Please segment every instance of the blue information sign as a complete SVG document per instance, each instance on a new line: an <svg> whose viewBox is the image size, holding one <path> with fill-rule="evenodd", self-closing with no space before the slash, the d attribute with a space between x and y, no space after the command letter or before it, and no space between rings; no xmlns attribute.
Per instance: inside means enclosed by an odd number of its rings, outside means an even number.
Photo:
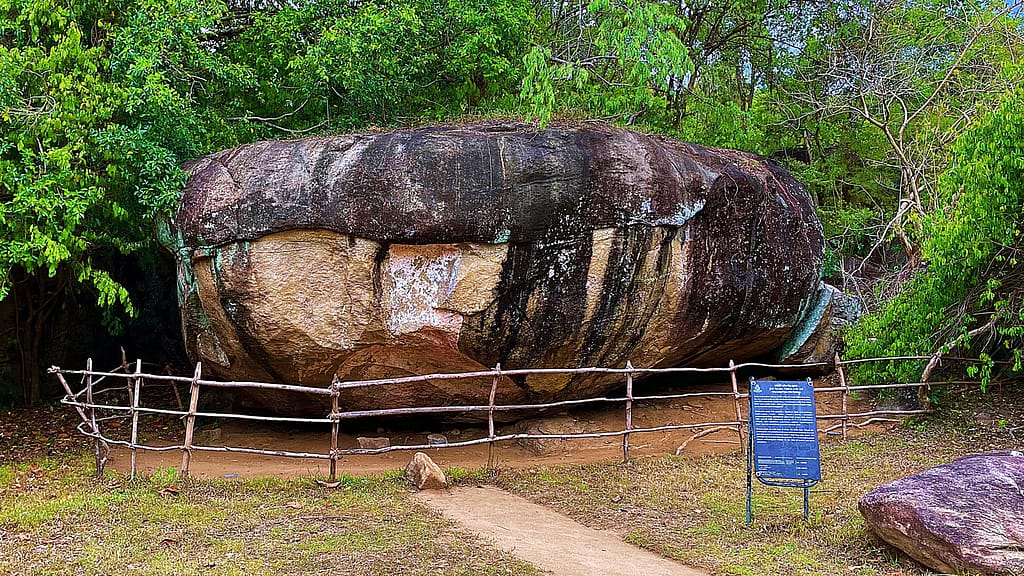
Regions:
<svg viewBox="0 0 1024 576"><path fill-rule="evenodd" d="M755 381L751 382L750 395L750 430L752 442L755 475L761 480L821 480L818 437L813 385L807 381Z"/></svg>
<svg viewBox="0 0 1024 576"><path fill-rule="evenodd" d="M750 378L749 427L747 459L747 523L752 522L752 477L756 477L762 484L803 488L804 494L804 518L809 518L809 488L821 480L821 476L814 390L811 381L760 381Z"/></svg>

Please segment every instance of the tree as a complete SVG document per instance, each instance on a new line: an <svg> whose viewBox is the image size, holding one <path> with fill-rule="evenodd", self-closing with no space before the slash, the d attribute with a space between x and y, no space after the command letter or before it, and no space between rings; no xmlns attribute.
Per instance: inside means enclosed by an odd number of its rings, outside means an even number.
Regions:
<svg viewBox="0 0 1024 576"><path fill-rule="evenodd" d="M777 67L787 51L793 29L790 24L801 12L813 10L813 3L797 0L699 0L676 3L676 15L688 24L681 38L693 64L692 70L685 75L674 77L665 95L673 116L669 121L677 129L688 114L693 100L719 104L732 103L741 111L752 109L757 91L771 88L776 83Z"/></svg>
<svg viewBox="0 0 1024 576"><path fill-rule="evenodd" d="M775 107L764 96L776 87L812 15L821 11L821 3L802 0L701 0L682 2L655 0L624 0L581 3L561 0L539 3L546 8L546 36L530 55L527 66L531 73L524 88L524 97L533 104L535 115L550 107L574 110L713 145L758 146L771 142L760 127L776 118Z"/></svg>
<svg viewBox="0 0 1024 576"><path fill-rule="evenodd" d="M692 67L680 37L687 24L675 14L673 6L647 0L592 0L587 3L560 2L549 7L547 29L549 36L543 43L539 43L525 56L526 76L523 81L522 97L529 108L529 113L544 125L556 111L577 110L589 115L623 120L630 124L653 107L665 105L654 95L658 91L668 90L673 79L685 75Z"/></svg>
<svg viewBox="0 0 1024 576"><path fill-rule="evenodd" d="M92 292L99 307L112 311L119 308L130 316L134 311L127 291L99 264L105 252L131 253L150 245L153 219L172 210L185 178L178 163L203 148L203 128L188 94L168 72L186 75L193 68L181 67L169 45L185 50L216 12L208 9L212 4L145 2L121 12L113 3L87 2L74 6L52 0L0 0L0 130L5 135L0 145L0 298L14 297L19 314L17 336L21 352L25 402L34 403L40 399L40 356L49 319L72 289ZM156 30L139 25L147 14L160 10L175 19L176 28ZM165 44L158 57L143 48ZM183 18L192 9L208 17ZM116 17L127 21L126 29L114 26Z"/></svg>
<svg viewBox="0 0 1024 576"><path fill-rule="evenodd" d="M926 237L921 251L928 267L905 286L900 294L885 303L878 313L870 316L850 334L850 353L860 356L947 353L961 349L991 362L981 368L984 383L988 383L994 359L1009 360L1014 371L1021 373L1024 347L1024 227L1020 217L1024 212L1024 90L1019 88L1005 96L997 109L985 114L958 138L952 150L950 167L938 181L936 199L939 208L925 217L922 228ZM914 377L910 367L886 369L876 376ZM934 363L924 367L926 378Z"/></svg>
<svg viewBox="0 0 1024 576"><path fill-rule="evenodd" d="M217 48L232 60L250 64L259 88L237 95L238 110L229 116L236 126L270 136L410 123L420 118L442 119L454 116L512 108L522 74L522 59L535 32L532 5L526 0L456 2L452 0L417 0L403 3L333 1L310 3L252 14L250 22Z"/></svg>
<svg viewBox="0 0 1024 576"><path fill-rule="evenodd" d="M892 213L873 250L879 248L891 234L900 240L911 267L919 263L923 217L936 208L933 184L945 161L947 147L971 122L979 105L1006 92L1013 85L1004 68L1024 46L1020 30L1007 15L1013 7L970 0L953 3L932 1L863 3L856 1L834 3L832 10L813 22L801 62L786 93L797 106L788 114L796 124L811 116L818 123L839 117L859 120L882 136L888 152L883 164L897 173Z"/></svg>

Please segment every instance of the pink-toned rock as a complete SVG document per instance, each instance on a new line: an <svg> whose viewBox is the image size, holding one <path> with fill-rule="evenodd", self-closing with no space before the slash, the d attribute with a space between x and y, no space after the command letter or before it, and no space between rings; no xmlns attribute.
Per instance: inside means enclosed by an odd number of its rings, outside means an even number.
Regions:
<svg viewBox="0 0 1024 576"><path fill-rule="evenodd" d="M1019 452L990 452L969 456L951 463L934 467L875 489L861 498L859 508L867 523L882 539L937 572L983 574L1024 574L1024 456Z"/></svg>
<svg viewBox="0 0 1024 576"><path fill-rule="evenodd" d="M435 462L426 454L422 452L416 452L405 470L405 478L421 490L442 489L447 488L448 484L445 474Z"/></svg>

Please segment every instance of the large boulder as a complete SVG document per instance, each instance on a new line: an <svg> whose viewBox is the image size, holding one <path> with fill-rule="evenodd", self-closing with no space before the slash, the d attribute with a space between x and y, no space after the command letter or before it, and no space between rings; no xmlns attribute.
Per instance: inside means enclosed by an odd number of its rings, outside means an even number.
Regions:
<svg viewBox="0 0 1024 576"><path fill-rule="evenodd" d="M938 573L1024 574L1024 456L1019 452L991 452L969 456L951 463L934 467L875 489L861 498L859 508L870 527L884 540Z"/></svg>
<svg viewBox="0 0 1024 576"><path fill-rule="evenodd" d="M521 123L431 128L250 144L204 157L185 165L190 175L178 212L164 231L164 241L178 257L181 308L188 352L209 375L238 380L264 380L327 386L335 373L345 380L486 369L500 362L503 368L602 366L720 365L775 354L821 297L822 231L807 190L785 170L754 154L703 147L604 126L539 130ZM473 381L444 380L346 391L341 404L348 409L486 402L490 378ZM499 403L587 397L621 385L622 378L590 374L501 378ZM288 414L322 409L313 399L262 394L250 399Z"/></svg>

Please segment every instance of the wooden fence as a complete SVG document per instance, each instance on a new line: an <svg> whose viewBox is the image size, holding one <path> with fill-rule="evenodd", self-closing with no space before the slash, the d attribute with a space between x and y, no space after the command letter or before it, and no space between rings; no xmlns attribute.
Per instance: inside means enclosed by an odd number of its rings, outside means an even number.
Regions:
<svg viewBox="0 0 1024 576"><path fill-rule="evenodd" d="M131 475L135 476L137 450L182 452L180 475L188 476L193 452L232 452L291 458L312 458L330 461L330 481L336 481L338 459L344 455L377 454L398 450L419 450L489 444L488 467L494 467L494 445L499 442L529 439L571 439L621 437L623 458L630 459L630 435L674 430L701 429L694 436L727 429L735 430L742 448L745 432L742 405L750 392L737 381L737 371L756 369L768 376L774 371L827 367L824 363L789 365L757 363L730 364L720 368L636 368L629 362L622 368L592 367L503 370L499 364L489 371L434 374L396 378L345 382L335 377L330 387L323 388L260 382L226 382L202 379L202 364L197 364L192 377L143 373L141 359L131 369L126 363L112 371L95 371L89 359L85 370L66 370L55 366L50 368L67 392L61 403L75 408L82 420L77 431L94 439L97 473L102 473L111 445L126 446L131 452ZM338 449L340 421L356 418L432 414L463 414L470 412L487 412L487 437L440 444L394 445L378 449ZM227 446L209 446L194 444L196 417L287 423L330 425L329 449L322 453L312 453ZM432 406L352 411L341 411L338 400L341 390L425 381L490 377L491 384L486 404L453 406ZM625 391L624 397L601 397L534 404L495 404L495 396L500 377L539 374L582 374L586 373L614 374L623 376ZM624 405L624 427L620 430L565 434L495 433L495 413L502 411L538 411L544 409L615 403ZM331 411L323 417L298 418L198 411L200 393L203 388L240 388L272 390L331 397ZM820 414L817 419L826 425L818 431L824 434L839 429L845 440L849 429L904 416L927 413L927 409L906 410L889 409L850 413L847 400L853 391L886 390L929 387L929 381L858 386L851 385L847 376L847 366L869 362L936 360L936 356L913 356L844 360L836 356L834 365L840 386L816 387L815 393L841 394L841 412ZM668 400L716 396L732 398L735 408L735 420L666 425L638 428L633 425L633 406L636 401ZM635 395L634 376L679 373L728 374L732 390L669 394ZM162 446L139 443L139 417L142 413L180 416L185 422L182 444ZM140 402L145 383L163 383L173 385L178 409L147 407ZM128 419L131 423L129 440L118 440L104 434L102 424L113 419ZM127 404L104 403L98 398L116 390L127 390ZM178 384L189 384L188 408L184 408L177 390ZM81 377L81 389L75 392L67 380L73 376ZM98 387L109 379L122 385ZM980 362L976 359L944 357L951 360Z"/></svg>

